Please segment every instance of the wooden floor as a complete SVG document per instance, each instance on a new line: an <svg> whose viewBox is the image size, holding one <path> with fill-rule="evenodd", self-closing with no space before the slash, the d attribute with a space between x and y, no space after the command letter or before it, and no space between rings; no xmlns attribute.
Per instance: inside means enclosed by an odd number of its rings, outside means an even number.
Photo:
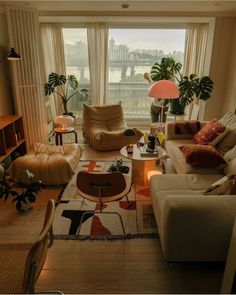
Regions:
<svg viewBox="0 0 236 295"><path fill-rule="evenodd" d="M160 294L167 293L219 293L224 267L223 263L166 263L163 257L159 239L146 239L137 239L105 241L58 240L54 241L54 245L49 249L45 265L36 286L37 291L42 292L52 290L60 290L65 293L81 293L85 294L102 293L127 293L125 294L152 293ZM27 231L24 230L24 222L26 227L30 225L26 221L20 223L20 230L14 227L12 232L4 232L4 225L9 225L4 223L5 218L11 216L11 220L17 217L12 207L8 212L7 205L3 202L5 215L1 215L0 221L1 233L0 238L6 242L8 236L11 240L14 234L21 234L27 236ZM89 148L85 148L83 156L84 159L104 159L120 157L118 152L98 153ZM40 199L36 205L35 214L39 211L43 203L46 202L49 196ZM48 195L55 196L56 192L53 189Z"/></svg>
<svg viewBox="0 0 236 295"><path fill-rule="evenodd" d="M65 241L55 241L53 248L49 251L44 269L37 283L37 291L41 291L59 289L65 293L128 293L156 293L160 294L167 293L219 293L223 269L223 265L219 263L166 263L163 258L159 240L151 239L133 239L131 240L95 241L73 241L69 240Z"/></svg>

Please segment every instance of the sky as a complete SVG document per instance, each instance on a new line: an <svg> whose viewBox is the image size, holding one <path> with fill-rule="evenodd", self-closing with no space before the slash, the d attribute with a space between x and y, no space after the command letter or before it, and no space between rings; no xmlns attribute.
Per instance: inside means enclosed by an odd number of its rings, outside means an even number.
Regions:
<svg viewBox="0 0 236 295"><path fill-rule="evenodd" d="M117 44L124 44L124 43L128 45L130 49L155 49L162 50L165 52L167 52L175 50L180 51L184 51L185 30L161 29L110 29L110 38L113 38Z"/></svg>
<svg viewBox="0 0 236 295"><path fill-rule="evenodd" d="M167 53L175 50L184 52L184 48L185 30L183 29L109 29L109 39L114 38L116 45L125 44L132 50L137 49L155 49L162 50ZM82 40L80 41L86 40L87 34L85 29L64 29L64 35L65 43L75 44L77 41Z"/></svg>

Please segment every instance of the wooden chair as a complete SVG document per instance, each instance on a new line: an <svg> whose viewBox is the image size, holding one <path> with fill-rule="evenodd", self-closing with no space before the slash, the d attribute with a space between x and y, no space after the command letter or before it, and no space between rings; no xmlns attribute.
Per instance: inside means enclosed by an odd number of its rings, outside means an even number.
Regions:
<svg viewBox="0 0 236 295"><path fill-rule="evenodd" d="M35 293L35 284L40 274L44 264L46 257L47 253L47 249L52 246L53 242L52 227L53 216L54 218L55 205L54 200L49 200L46 212L43 226L38 238L34 243L28 244L24 243L16 244L0 244L0 263L1 267L0 282L0 293L9 293L13 294L18 293ZM57 293L62 294L59 290L52 293Z"/></svg>
<svg viewBox="0 0 236 295"><path fill-rule="evenodd" d="M131 189L131 175L122 174L121 172L105 173L99 173L83 171L80 171L77 176L77 190L80 196L84 199L86 199L99 204L99 209L94 211L94 214L113 214L118 215L122 228L125 237L125 230L123 222L121 215L117 212L103 211L103 203L117 201L121 199L126 196L128 203L129 201L127 196ZM81 218L80 224L78 230L77 235L79 235L81 228L84 216L87 214L91 214L90 210L89 212L84 212Z"/></svg>

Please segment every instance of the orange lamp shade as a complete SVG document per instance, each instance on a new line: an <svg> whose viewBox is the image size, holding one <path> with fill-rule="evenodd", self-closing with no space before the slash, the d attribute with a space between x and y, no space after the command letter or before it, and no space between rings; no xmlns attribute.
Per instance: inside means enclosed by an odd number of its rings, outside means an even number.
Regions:
<svg viewBox="0 0 236 295"><path fill-rule="evenodd" d="M148 92L148 96L151 97L158 99L178 99L180 94L178 89L175 83L171 81L167 80L161 80L156 82L155 82L150 88Z"/></svg>

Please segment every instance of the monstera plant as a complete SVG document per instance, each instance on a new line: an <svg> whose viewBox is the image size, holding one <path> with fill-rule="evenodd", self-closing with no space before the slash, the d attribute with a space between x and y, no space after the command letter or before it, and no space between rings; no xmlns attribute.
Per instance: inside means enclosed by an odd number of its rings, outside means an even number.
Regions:
<svg viewBox="0 0 236 295"><path fill-rule="evenodd" d="M48 82L44 84L44 92L46 96L55 93L60 96L62 101L63 111L64 114L68 114L68 108L67 104L70 98L77 94L81 95L84 100L87 98L88 94L87 89L80 89L78 88L79 84L77 78L73 75L68 75L67 77L64 75L55 73L51 73L48 77Z"/></svg>
<svg viewBox="0 0 236 295"><path fill-rule="evenodd" d="M162 58L161 63L156 63L151 67L149 82L154 82L165 79L166 80L170 80L174 81L177 85L180 93L179 100L173 100L170 102L174 104L178 103L184 107L191 103L192 101L197 100L195 101L201 100L205 101L210 98L211 94L213 90L213 81L207 76L199 77L195 74L191 74L190 76L183 76L181 73L182 64L176 61L170 57L165 57L167 58ZM146 73L146 77L144 77L148 80ZM171 112L174 113L173 109Z"/></svg>

